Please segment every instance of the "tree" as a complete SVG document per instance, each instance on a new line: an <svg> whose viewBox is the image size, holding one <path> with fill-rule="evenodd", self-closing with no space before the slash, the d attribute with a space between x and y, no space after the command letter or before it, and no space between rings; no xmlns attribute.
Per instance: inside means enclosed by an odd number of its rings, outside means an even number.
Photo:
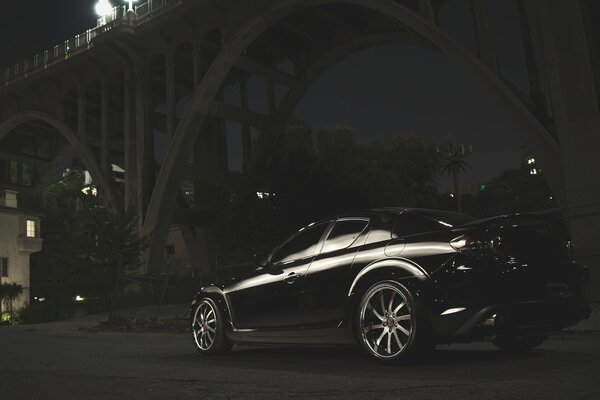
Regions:
<svg viewBox="0 0 600 400"><path fill-rule="evenodd" d="M21 295L23 291L23 287L21 285L14 283L2 283L0 286L0 304L9 311L8 312L9 321L14 321L14 315L13 302ZM0 322L3 322L3 318Z"/></svg>
<svg viewBox="0 0 600 400"><path fill-rule="evenodd" d="M447 173L452 176L454 189L454 195L456 199L457 209L458 212L462 212L462 197L458 180L458 174L467 170L471 166L463 159L469 154L465 152L464 145L459 146L454 139L450 138L440 151L444 154L445 158L443 168L442 166L442 171Z"/></svg>
<svg viewBox="0 0 600 400"><path fill-rule="evenodd" d="M222 215L214 230L220 264L233 264L246 260L253 251L270 249L284 237L309 222L328 216L360 209L388 206L412 206L435 207L436 197L435 181L440 171L442 157L436 151L435 145L422 137L399 135L389 140L360 141L352 128L340 125L321 129L315 135L309 125L300 121L292 121L284 134L276 137L261 137L255 150L256 157L251 167L246 169L239 180L239 186L222 198L221 206L215 203L214 215ZM269 193L268 197L258 198L256 192Z"/></svg>
<svg viewBox="0 0 600 400"><path fill-rule="evenodd" d="M106 309L110 307L116 282L120 275L136 271L141 266L140 255L147 245L147 240L136 235L137 220L133 213L116 207L108 202L102 192L93 187L84 188L82 172L69 171L61 180L49 186L43 197L44 220L44 245L42 251L38 253L32 266L32 285L37 292L57 304L56 317L60 314L61 308L70 303L72 298L77 295L103 298Z"/></svg>

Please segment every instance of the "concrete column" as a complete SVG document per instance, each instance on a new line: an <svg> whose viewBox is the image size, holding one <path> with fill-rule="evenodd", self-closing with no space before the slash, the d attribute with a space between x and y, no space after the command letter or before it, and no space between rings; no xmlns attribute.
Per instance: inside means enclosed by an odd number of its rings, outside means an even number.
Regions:
<svg viewBox="0 0 600 400"><path fill-rule="evenodd" d="M498 61L494 49L489 24L486 0L471 0L473 8L473 16L476 30L476 34L478 49L478 57L495 75L499 75Z"/></svg>
<svg viewBox="0 0 600 400"><path fill-rule="evenodd" d="M125 191L124 195L125 209L136 209L137 203L137 187L136 183L137 179L136 137L135 120L133 113L135 109L133 102L134 98L134 81L131 75L131 71L125 72L124 85L124 137Z"/></svg>
<svg viewBox="0 0 600 400"><path fill-rule="evenodd" d="M109 107L109 86L107 81L103 78L101 88L101 136L100 140L101 144L101 158L100 162L102 171L109 179L111 174L110 157L110 149L108 141L108 135L109 137L108 129Z"/></svg>
<svg viewBox="0 0 600 400"><path fill-rule="evenodd" d="M78 89L78 112L77 133L82 141L83 143L87 143L88 139L86 125L86 97L84 85L80 85Z"/></svg>
<svg viewBox="0 0 600 400"><path fill-rule="evenodd" d="M166 102L167 104L166 133L168 137L173 137L175 133L176 127L176 85L175 74L174 55L170 53L166 55Z"/></svg>
<svg viewBox="0 0 600 400"><path fill-rule="evenodd" d="M136 63L135 80L135 95L136 161L136 175L137 195L136 206L140 220L140 224L143 223L148 203L153 190L154 176L154 160L152 116L152 95L148 69L141 63Z"/></svg>
<svg viewBox="0 0 600 400"><path fill-rule="evenodd" d="M419 0L419 13L422 17L435 25L436 23L436 19L435 12L432 5L432 0Z"/></svg>
<svg viewBox="0 0 600 400"><path fill-rule="evenodd" d="M539 15L541 37L553 107L556 129L559 136L564 168L563 174L566 198L564 210L575 245L577 261L591 267L592 281L589 297L595 301L600 301L600 222L600 181L596 175L600 168L600 158L597 153L600 148L600 112L593 74L589 45L586 37L580 3L569 0L556 0L550 1L536 0L536 11Z"/></svg>
<svg viewBox="0 0 600 400"><path fill-rule="evenodd" d="M535 56L533 43L526 5L524 0L518 0L517 3L519 14L520 25L523 39L523 43L528 73L530 92L529 94L532 101L537 105L539 110L546 111L546 102L542 90L542 86L537 63Z"/></svg>
<svg viewBox="0 0 600 400"><path fill-rule="evenodd" d="M201 50L199 44L194 44L193 51L193 79L194 91L198 87L202 78L202 57Z"/></svg>
<svg viewBox="0 0 600 400"><path fill-rule="evenodd" d="M269 115L274 115L275 112L277 107L274 82L271 80L267 80L267 85L268 107L268 111Z"/></svg>
<svg viewBox="0 0 600 400"><path fill-rule="evenodd" d="M242 137L243 147L244 165L245 167L251 158L252 154L251 131L249 124L245 123L242 126ZM249 107L248 92L247 85L248 77L248 73L242 73L240 79L241 101L241 105L242 109L247 111Z"/></svg>

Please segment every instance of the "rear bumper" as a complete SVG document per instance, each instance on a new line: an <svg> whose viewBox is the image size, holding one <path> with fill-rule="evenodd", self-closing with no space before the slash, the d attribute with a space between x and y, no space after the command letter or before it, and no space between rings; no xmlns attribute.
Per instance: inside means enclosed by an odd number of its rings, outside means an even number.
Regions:
<svg viewBox="0 0 600 400"><path fill-rule="evenodd" d="M555 265L545 270L537 268L533 270L521 266L508 268L504 265L490 265L459 274L449 269L441 272L429 288L437 300L429 303L427 307L432 327L441 342L469 341L480 340L486 337L504 333L521 334L546 334L553 333L574 325L583 319L589 318L591 311L589 304L582 294L582 288L588 275L587 268L576 264L566 263ZM463 259L460 265L465 265Z"/></svg>
<svg viewBox="0 0 600 400"><path fill-rule="evenodd" d="M523 335L540 334L551 334L576 324L583 319L589 318L591 311L589 304L581 297L560 300L528 301L487 306L480 309L472 310L472 316L459 326L452 336L459 338L475 339L493 335L507 333Z"/></svg>

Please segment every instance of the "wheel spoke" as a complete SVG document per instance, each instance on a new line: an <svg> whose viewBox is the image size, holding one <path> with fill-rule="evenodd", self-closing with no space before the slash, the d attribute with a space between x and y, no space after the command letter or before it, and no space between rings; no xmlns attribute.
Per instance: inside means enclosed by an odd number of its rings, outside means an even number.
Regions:
<svg viewBox="0 0 600 400"><path fill-rule="evenodd" d="M404 346L403 346L399 337L397 333L397 329L394 329L393 332L393 334L400 350L402 350Z"/></svg>
<svg viewBox="0 0 600 400"><path fill-rule="evenodd" d="M387 339L387 350L388 354L392 354L391 349L391 332L388 332Z"/></svg>
<svg viewBox="0 0 600 400"><path fill-rule="evenodd" d="M214 317L213 319L207 321L206 323L209 324L216 322L215 321Z"/></svg>
<svg viewBox="0 0 600 400"><path fill-rule="evenodd" d="M404 315L396 317L396 320L399 321L410 321L411 318L410 315Z"/></svg>
<svg viewBox="0 0 600 400"><path fill-rule="evenodd" d="M403 302L397 306L393 311L394 314L397 314L400 309L405 306L405 302Z"/></svg>
<svg viewBox="0 0 600 400"><path fill-rule="evenodd" d="M380 300L382 312L384 315L386 312L386 308L384 302L383 293L382 291L380 298Z"/></svg>
<svg viewBox="0 0 600 400"><path fill-rule="evenodd" d="M392 314L392 308L396 293L397 292L392 292L392 297L391 295L390 301L388 307L388 313L391 314Z"/></svg>
<svg viewBox="0 0 600 400"><path fill-rule="evenodd" d="M383 323L381 324L377 324L368 326L363 328L363 332L367 333L373 330L383 329L384 328L384 324Z"/></svg>
<svg viewBox="0 0 600 400"><path fill-rule="evenodd" d="M215 329L210 327L211 326L207 326L208 331L213 332L211 333L215 333L216 331Z"/></svg>
<svg viewBox="0 0 600 400"><path fill-rule="evenodd" d="M381 342L381 341L386 333L386 331L384 330L376 341L375 343L376 345L376 349L375 347L376 351L379 346Z"/></svg>
<svg viewBox="0 0 600 400"><path fill-rule="evenodd" d="M410 332L400 325L397 325L397 329L401 331L404 335L409 336L410 336Z"/></svg>
<svg viewBox="0 0 600 400"><path fill-rule="evenodd" d="M375 309L374 307L372 310L374 315L381 321L382 321L382 322L386 320L386 318L382 315L379 314Z"/></svg>

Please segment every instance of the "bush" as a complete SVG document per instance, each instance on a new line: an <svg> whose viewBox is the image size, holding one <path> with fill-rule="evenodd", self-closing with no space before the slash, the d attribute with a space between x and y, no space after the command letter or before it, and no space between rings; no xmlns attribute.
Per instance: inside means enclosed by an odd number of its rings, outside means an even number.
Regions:
<svg viewBox="0 0 600 400"><path fill-rule="evenodd" d="M19 312L19 318L22 322L27 324L36 323L50 322L55 320L56 310L56 304L50 301L46 301L42 302L37 302L30 304L24 308Z"/></svg>

